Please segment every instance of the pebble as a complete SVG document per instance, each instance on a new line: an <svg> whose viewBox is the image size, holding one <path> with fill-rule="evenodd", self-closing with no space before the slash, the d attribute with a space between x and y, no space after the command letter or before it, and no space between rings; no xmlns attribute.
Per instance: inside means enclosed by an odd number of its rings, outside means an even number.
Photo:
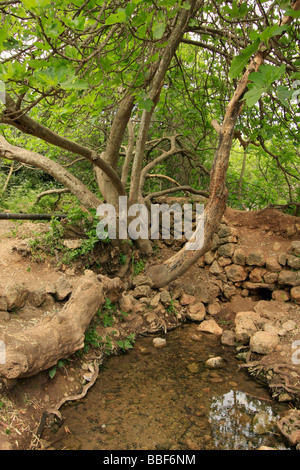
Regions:
<svg viewBox="0 0 300 470"><path fill-rule="evenodd" d="M166 339L162 338L155 338L154 337L153 342L154 347L158 348L158 349L166 347L167 344Z"/></svg>

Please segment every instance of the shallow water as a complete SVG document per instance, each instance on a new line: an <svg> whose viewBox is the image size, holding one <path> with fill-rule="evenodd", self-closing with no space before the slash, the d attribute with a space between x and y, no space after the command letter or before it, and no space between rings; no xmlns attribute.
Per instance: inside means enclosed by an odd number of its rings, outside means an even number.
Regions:
<svg viewBox="0 0 300 470"><path fill-rule="evenodd" d="M84 400L65 406L61 409L64 420L63 426L52 434L52 446L58 449L106 450L213 450L217 449L232 450L248 450L255 449L262 445L285 449L285 446L274 424L279 415L286 407L272 401L266 389L256 383L243 371L239 369L234 349L222 345L219 337L197 332L197 324L186 324L181 328L171 332L166 336L167 346L162 349L157 349L152 345L153 335L138 340L133 350L125 354L109 358L101 367L98 379ZM207 369L205 363L208 358L221 355L225 361L225 367L215 370ZM261 422L271 421L267 428L259 426ZM199 337L199 341L195 341L195 333Z"/></svg>

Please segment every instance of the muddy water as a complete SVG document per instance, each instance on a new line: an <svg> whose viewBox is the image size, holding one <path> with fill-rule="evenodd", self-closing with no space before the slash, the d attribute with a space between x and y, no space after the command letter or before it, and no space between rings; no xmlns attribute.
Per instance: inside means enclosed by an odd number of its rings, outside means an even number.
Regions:
<svg viewBox="0 0 300 470"><path fill-rule="evenodd" d="M52 434L52 446L58 449L109 450L213 450L217 449L232 450L248 450L255 449L262 445L285 449L274 423L284 409L283 405L272 402L265 388L253 382L238 366L239 362L235 359L234 350L221 345L219 337L203 334L195 342L196 324L189 324L168 334L166 348L156 349L152 344L153 336L139 339L131 352L110 358L101 366L99 378L84 400L65 406L61 409L64 419L63 426ZM222 355L225 361L225 367L216 371L205 368L205 362L209 357ZM265 426L266 421L272 423Z"/></svg>

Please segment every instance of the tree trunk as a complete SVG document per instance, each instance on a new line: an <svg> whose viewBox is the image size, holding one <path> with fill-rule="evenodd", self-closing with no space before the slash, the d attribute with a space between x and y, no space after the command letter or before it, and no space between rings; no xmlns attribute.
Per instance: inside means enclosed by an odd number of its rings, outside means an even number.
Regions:
<svg viewBox="0 0 300 470"><path fill-rule="evenodd" d="M0 364L0 376L9 379L13 379L32 376L55 365L59 359L68 358L77 351L83 348L86 330L93 317L105 302L106 297L110 295L111 290L115 300L116 291L121 292L122 284L120 280L104 278L98 280L97 276L91 271L86 271L84 276L80 280L70 299L59 313L35 326L27 328L21 332L1 334L0 338L5 344L5 359L4 364Z"/></svg>
<svg viewBox="0 0 300 470"><path fill-rule="evenodd" d="M60 165L52 160L40 154L19 148L10 144L0 135L0 158L16 161L34 166L44 171L52 176L70 190L71 193L76 196L87 209L95 209L100 205L101 201L79 180Z"/></svg>

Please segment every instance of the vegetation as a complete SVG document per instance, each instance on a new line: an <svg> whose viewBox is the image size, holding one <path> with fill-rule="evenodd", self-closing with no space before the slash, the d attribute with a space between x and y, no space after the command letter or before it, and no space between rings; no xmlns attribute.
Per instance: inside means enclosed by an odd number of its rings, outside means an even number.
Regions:
<svg viewBox="0 0 300 470"><path fill-rule="evenodd" d="M72 221L78 216L83 224L89 223L84 244L66 255L65 263L92 251L97 241L95 234L95 210L104 200L118 208L118 196L127 194L130 204L148 202L155 196L168 193L175 195L198 194L206 200L206 237L204 247L192 256L184 249L148 273L157 287L163 286L183 273L207 250L212 236L224 212L226 201L232 208L256 210L271 204L282 206L292 214L299 214L299 96L300 83L298 42L299 36L298 24L300 1L267 1L145 0L90 0L56 1L54 9L51 0L9 1L0 4L2 26L0 36L0 91L2 98L0 122L0 202L2 210L51 213L68 210ZM119 263L135 265L135 273L144 271L144 261L134 262L132 245L123 243ZM133 247L146 257L152 253L153 247L148 240L138 239ZM58 223L53 221L54 232L60 240Z"/></svg>

